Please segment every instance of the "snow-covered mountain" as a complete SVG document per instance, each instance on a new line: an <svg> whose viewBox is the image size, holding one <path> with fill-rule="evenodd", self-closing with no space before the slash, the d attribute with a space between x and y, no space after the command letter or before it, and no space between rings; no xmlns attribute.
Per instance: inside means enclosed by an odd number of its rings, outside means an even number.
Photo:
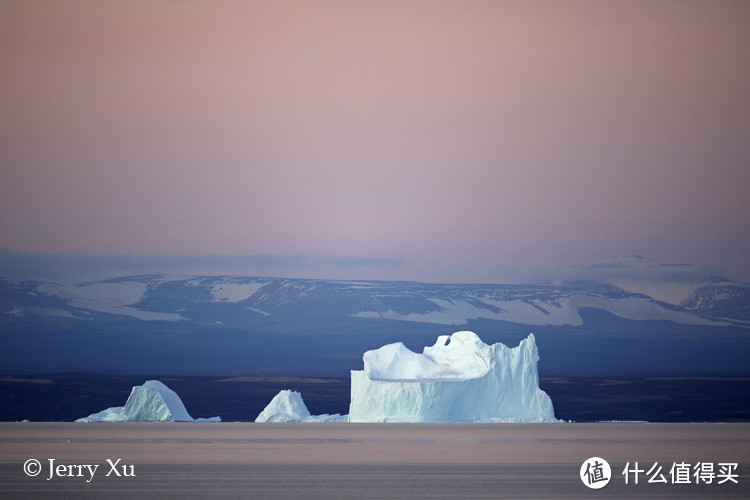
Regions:
<svg viewBox="0 0 750 500"><path fill-rule="evenodd" d="M695 290L707 286L739 286L713 269L687 264L666 264L638 256L619 258L596 264L571 267L557 271L554 281L558 283L606 283L627 291L647 295L657 300L680 306Z"/></svg>
<svg viewBox="0 0 750 500"><path fill-rule="evenodd" d="M185 321L234 324L251 323L266 318L330 317L334 316L455 325L463 325L473 320L483 319L538 326L578 326L584 323L581 310L598 309L628 320L659 320L688 325L742 324L750 319L750 287L709 274L691 266L660 265L642 258L628 258L565 272L554 284L532 285L438 284L411 282L344 281L224 276L175 276L161 275L131 276L71 285L42 282L17 282L1 281L0 312L13 317L54 316L94 320L116 315L148 321Z"/></svg>
<svg viewBox="0 0 750 500"><path fill-rule="evenodd" d="M78 370L143 374L186 373L345 375L356 366L362 352L398 340L418 343L461 329L478 331L491 342L516 343L533 331L550 357L544 368L559 373L649 372L692 373L693 364L703 372L741 372L750 346L750 287L689 266L662 265L634 257L567 271L544 284L435 284L415 282L349 281L229 276L139 275L70 284L0 279L0 370Z"/></svg>
<svg viewBox="0 0 750 500"><path fill-rule="evenodd" d="M583 325L580 310L584 308L602 309L622 318L637 320L665 320L683 324L716 324L717 320L700 315L708 307L703 303L691 311L610 286L590 287L470 285L443 285L395 282L343 282L308 280L233 277L187 277L141 276L74 285L64 285L41 282L20 284L5 282L4 313L15 317L52 316L94 320L113 315L127 316L146 321L189 321L238 324L269 317L289 317L330 315L454 325L466 324L469 320L486 319L533 325Z"/></svg>

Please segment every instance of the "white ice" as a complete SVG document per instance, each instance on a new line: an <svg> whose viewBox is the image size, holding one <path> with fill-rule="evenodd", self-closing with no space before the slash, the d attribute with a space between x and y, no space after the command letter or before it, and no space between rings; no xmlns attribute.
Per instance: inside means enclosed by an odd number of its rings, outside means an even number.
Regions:
<svg viewBox="0 0 750 500"><path fill-rule="evenodd" d="M112 314L130 316L138 319L152 321L180 321L186 319L178 314L146 311L131 306L143 298L149 285L138 281L124 281L122 282L101 282L71 286L62 285L53 283L43 283L37 288L41 292L61 297L68 301L74 307Z"/></svg>
<svg viewBox="0 0 750 500"><path fill-rule="evenodd" d="M216 284L212 287L211 292L215 302L229 302L234 303L242 301L252 296L269 283L265 281L255 281L247 283L236 283L229 280L225 280Z"/></svg>
<svg viewBox="0 0 750 500"><path fill-rule="evenodd" d="M110 422L114 421L121 422L170 421L182 422L207 421L219 422L221 417L213 417L205 419L192 419L179 396L159 380L150 380L139 386L134 386L124 407L113 407L77 420L75 422Z"/></svg>
<svg viewBox="0 0 750 500"><path fill-rule="evenodd" d="M346 421L348 417L337 414L331 415L326 414L320 415L311 415L304 402L299 392L288 390L283 390L278 393L258 416L254 422L329 422Z"/></svg>
<svg viewBox="0 0 750 500"><path fill-rule="evenodd" d="M487 345L473 332L463 331L447 336L440 336L434 346L425 348L422 354L414 353L400 343L387 345L363 355L364 370L351 371L351 398L349 422L541 422L556 421L551 398L538 387L537 363L539 358L534 336L531 334L512 350L501 343Z"/></svg>

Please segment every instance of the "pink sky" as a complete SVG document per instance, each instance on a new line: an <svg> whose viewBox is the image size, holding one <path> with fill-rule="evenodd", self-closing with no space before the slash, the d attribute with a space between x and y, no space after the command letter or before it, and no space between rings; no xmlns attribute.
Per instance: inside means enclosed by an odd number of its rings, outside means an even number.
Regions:
<svg viewBox="0 0 750 500"><path fill-rule="evenodd" d="M56 1L6 0L0 4L0 249L42 252L196 255L200 254L353 256L404 260L397 269L349 269L349 278L417 279L427 281L503 281L517 272L638 254L665 262L687 262L717 269L750 281L750 2L738 1L355 1Z"/></svg>

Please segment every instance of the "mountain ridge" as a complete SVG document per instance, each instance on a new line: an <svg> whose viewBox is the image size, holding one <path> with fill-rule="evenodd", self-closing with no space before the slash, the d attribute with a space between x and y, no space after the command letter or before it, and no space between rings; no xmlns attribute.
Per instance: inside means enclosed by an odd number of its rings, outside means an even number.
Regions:
<svg viewBox="0 0 750 500"><path fill-rule="evenodd" d="M748 286L738 282L715 282L707 286L702 279L674 279L680 287L688 286L693 294L688 302L670 303L638 291L627 291L610 279L569 279L547 284L438 284L409 281L358 281L237 276L197 276L181 274L141 274L68 284L27 280L13 281L0 279L0 371L130 373L211 374L233 376L345 376L350 370L360 368L362 352L401 340L417 353L437 336L461 330L473 330L492 343L516 344L533 331L540 349L540 371L553 375L631 374L666 375L727 375L747 373L746 353L750 353ZM635 274L643 282L653 285L657 280Z"/></svg>
<svg viewBox="0 0 750 500"><path fill-rule="evenodd" d="M80 319L94 319L101 313L128 316L147 321L249 322L280 313L295 316L336 315L454 325L461 325L475 319L497 320L528 325L580 326L584 323L578 311L582 308L601 309L619 317L635 320L661 320L694 325L750 325L750 286L721 279L695 279L695 269L689 266L689 277L682 273L678 280L662 281L644 271L656 267L652 262L637 257L639 266L628 281L622 280L624 265L589 267L574 277L569 273L548 284L440 284L411 281L327 280L323 279L259 277L230 275L210 276L175 274L148 274L114 277L75 284L65 284L42 281L10 281L1 279L0 315L9 316L67 316ZM646 292L648 288L664 290L668 286L678 286L685 297L680 300L665 300Z"/></svg>

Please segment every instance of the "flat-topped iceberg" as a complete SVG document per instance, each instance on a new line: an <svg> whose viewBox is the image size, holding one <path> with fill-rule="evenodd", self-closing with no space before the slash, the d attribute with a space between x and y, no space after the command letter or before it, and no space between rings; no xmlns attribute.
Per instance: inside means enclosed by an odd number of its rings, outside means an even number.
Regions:
<svg viewBox="0 0 750 500"><path fill-rule="evenodd" d="M556 421L551 398L539 388L537 365L540 356L532 333L515 348L509 348L501 343L486 345L474 332L462 331L453 334L440 336L433 346L425 348L422 354L415 353L400 343L390 344L363 354L364 370L351 371L351 398L349 422L541 422Z"/></svg>
<svg viewBox="0 0 750 500"><path fill-rule="evenodd" d="M77 420L75 422L182 422L205 421L220 421L219 416L206 419L192 419L179 396L159 380L150 380L139 386L134 386L124 407L113 407Z"/></svg>

